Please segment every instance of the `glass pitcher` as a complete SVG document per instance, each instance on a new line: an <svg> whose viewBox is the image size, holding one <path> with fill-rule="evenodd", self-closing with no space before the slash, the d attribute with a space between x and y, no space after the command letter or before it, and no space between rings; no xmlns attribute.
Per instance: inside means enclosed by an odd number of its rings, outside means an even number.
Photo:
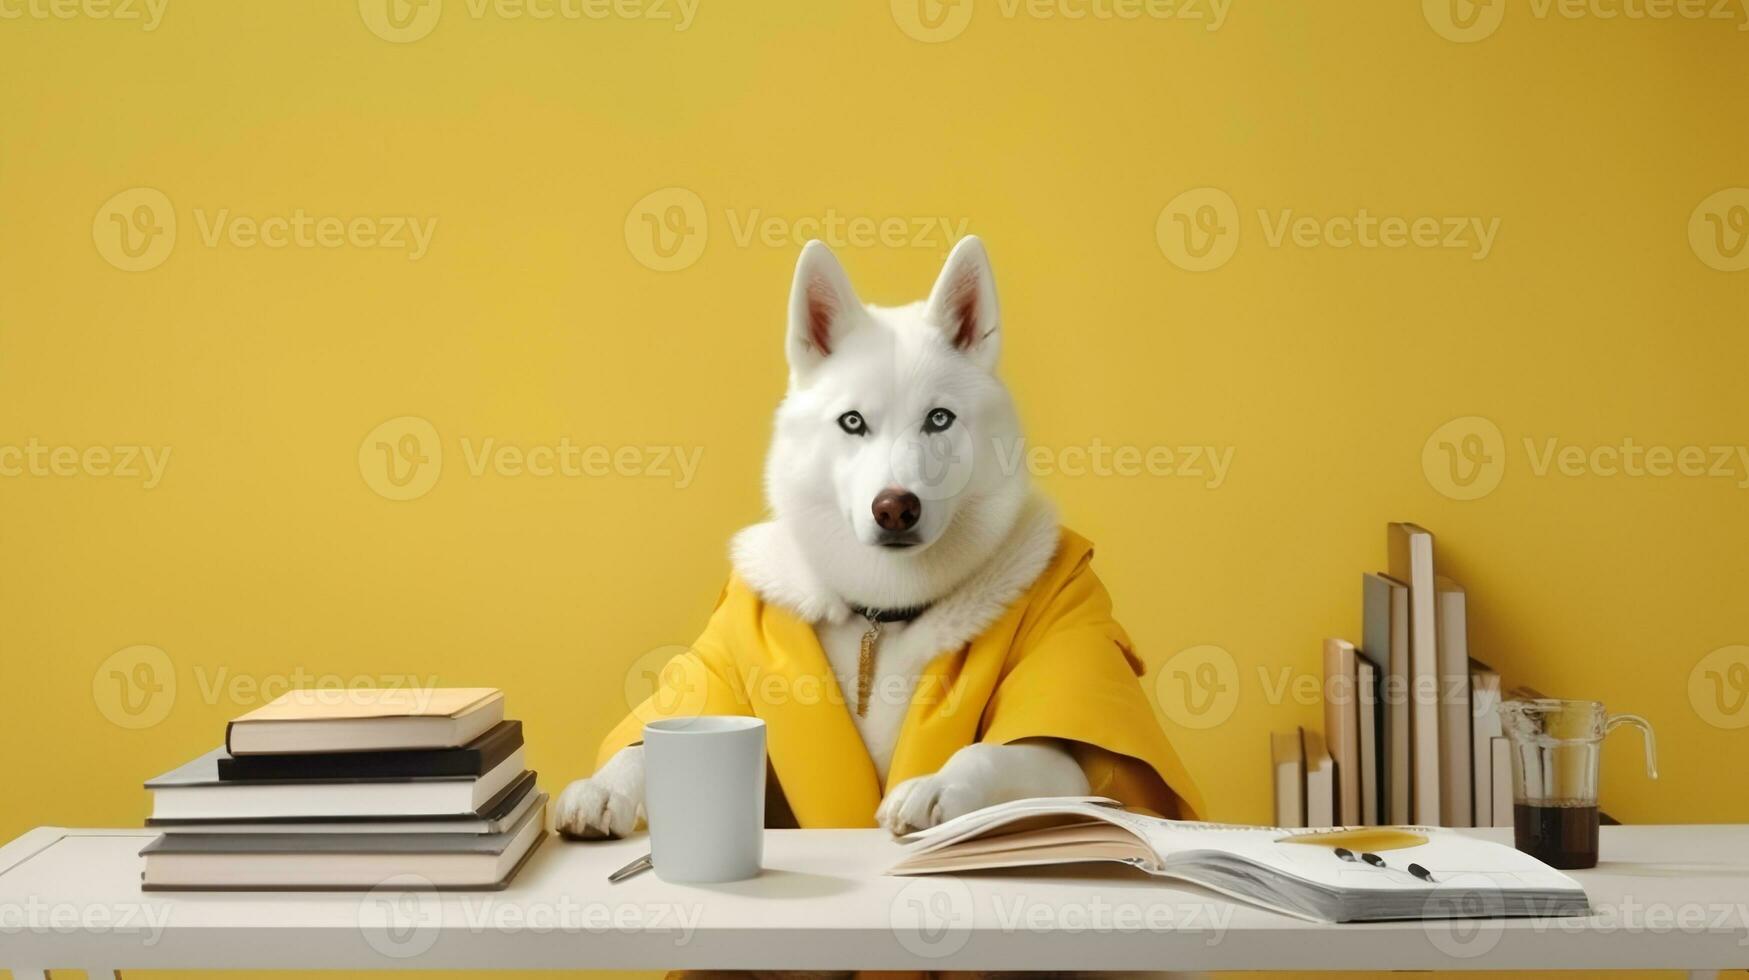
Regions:
<svg viewBox="0 0 1749 980"><path fill-rule="evenodd" d="M1604 735L1623 724L1638 728L1643 735L1648 777L1657 779L1654 733L1648 721L1634 714L1608 715L1601 702L1548 699L1503 701L1500 711L1511 751L1514 798L1515 846L1557 869L1593 868L1598 860L1598 805L1599 757Z"/></svg>

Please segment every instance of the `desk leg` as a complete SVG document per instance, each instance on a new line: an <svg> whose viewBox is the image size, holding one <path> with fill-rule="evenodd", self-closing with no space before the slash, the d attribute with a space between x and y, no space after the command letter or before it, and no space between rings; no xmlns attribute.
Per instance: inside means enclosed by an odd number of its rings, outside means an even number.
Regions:
<svg viewBox="0 0 1749 980"><path fill-rule="evenodd" d="M41 969L15 968L10 971L13 980L48 980L46 971Z"/></svg>

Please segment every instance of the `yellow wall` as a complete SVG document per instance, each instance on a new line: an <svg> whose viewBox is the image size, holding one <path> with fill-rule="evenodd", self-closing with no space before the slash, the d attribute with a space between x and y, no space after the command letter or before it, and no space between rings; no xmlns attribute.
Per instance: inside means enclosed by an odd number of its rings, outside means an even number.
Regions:
<svg viewBox="0 0 1749 980"><path fill-rule="evenodd" d="M1743 821L1749 796L1717 767L1749 745L1749 578L1745 388L1749 189L1745 19L1609 18L1567 7L1489 6L1466 32L1439 3L1282 3L1185 7L1203 19L1064 17L1056 5L964 0L932 31L908 2L688 2L693 19L534 17L506 1L435 0L397 29L375 4L196 0L132 0L125 21L84 0L0 0L0 189L0 444L43 456L0 455L0 711L10 786L0 837L40 823L134 825L148 806L139 781L217 743L223 723L287 680L425 678L506 688L549 790L579 775L659 649L690 641L723 580L725 539L760 514L760 459L784 376L780 342L789 272L812 218L864 219L827 229L865 299L893 302L922 295L961 222L990 244L1006 311L1005 371L1050 470L1039 481L1099 549L1098 566L1152 667L1196 647L1162 676L1166 721L1222 820L1267 818L1266 733L1320 717L1281 680L1316 675L1321 637L1358 631L1360 574L1384 562L1384 522L1412 518L1437 531L1442 563L1471 590L1474 649L1516 681L1645 713L1659 728L1665 778L1647 783L1624 739L1605 761L1604 806L1629 822ZM1546 447L1623 446L1730 447L1729 475L1610 476L1609 459L1542 467ZM469 460L485 442L635 449L613 475L535 477ZM1226 477L1081 471L1080 453L1097 446L1230 452ZM1332 247L1360 214L1463 221L1462 247ZM421 435L443 455L425 495L397 502L374 443ZM114 463L50 450L94 445L171 453L160 478L105 475ZM302 215L328 240L264 248L237 221ZM1440 443L1475 436L1495 461L1476 483L1454 484ZM648 475L652 445L698 454L695 474ZM139 256L122 251L116 220L161 229ZM693 230L672 255L650 233L672 217ZM410 216L432 235L417 255L388 219ZM115 685L139 668L161 688L148 701ZM1218 685L1186 707L1177 671ZM370 435L380 422L405 416L430 426ZM889 218L906 227L892 244L869 243ZM1317 242L1277 226L1316 217Z"/></svg>

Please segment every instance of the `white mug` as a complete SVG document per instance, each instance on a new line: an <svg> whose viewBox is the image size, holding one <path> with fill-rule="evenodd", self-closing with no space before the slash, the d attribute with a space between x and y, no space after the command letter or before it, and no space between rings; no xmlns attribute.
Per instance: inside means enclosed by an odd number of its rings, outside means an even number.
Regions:
<svg viewBox="0 0 1749 980"><path fill-rule="evenodd" d="M737 881L758 876L762 862L766 771L766 724L760 719L742 716L703 716L652 721L644 727L645 801L654 871L666 882L701 883Z"/></svg>

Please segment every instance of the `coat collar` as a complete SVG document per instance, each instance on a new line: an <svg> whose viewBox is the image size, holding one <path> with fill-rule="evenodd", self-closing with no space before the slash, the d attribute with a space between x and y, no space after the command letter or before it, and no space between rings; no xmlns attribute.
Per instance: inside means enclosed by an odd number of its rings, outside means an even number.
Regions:
<svg viewBox="0 0 1749 980"><path fill-rule="evenodd" d="M1012 529L988 560L946 596L938 598L908 629L932 631L931 648L937 652L956 649L976 638L1028 589L1048 565L1057 550L1061 533L1053 506L1035 494L1021 509ZM808 623L840 622L854 614L849 604L828 589L812 572L786 528L774 521L749 526L734 537L730 556L736 574L765 602L782 608Z"/></svg>

